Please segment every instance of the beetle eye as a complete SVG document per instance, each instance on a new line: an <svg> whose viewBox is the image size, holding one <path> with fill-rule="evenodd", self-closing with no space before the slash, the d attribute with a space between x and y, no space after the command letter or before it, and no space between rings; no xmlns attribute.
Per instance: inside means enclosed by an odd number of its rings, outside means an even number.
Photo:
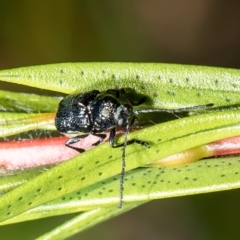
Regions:
<svg viewBox="0 0 240 240"><path fill-rule="evenodd" d="M132 108L131 106L126 104L127 105L120 105L117 109L115 115L115 120L118 126L126 126L130 117L132 116Z"/></svg>

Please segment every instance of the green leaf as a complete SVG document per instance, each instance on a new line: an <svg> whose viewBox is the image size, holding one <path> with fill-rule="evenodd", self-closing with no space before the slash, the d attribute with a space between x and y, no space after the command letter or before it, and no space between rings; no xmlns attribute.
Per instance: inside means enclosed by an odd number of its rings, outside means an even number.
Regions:
<svg viewBox="0 0 240 240"><path fill-rule="evenodd" d="M6 112L6 111L10 112L37 113L42 112L40 113L51 112L56 112L59 101L59 98L53 97L41 96L34 94L30 94L20 93L22 94L6 91L0 90L0 112L2 111Z"/></svg>
<svg viewBox="0 0 240 240"><path fill-rule="evenodd" d="M236 157L230 157L222 159L212 159L204 160L187 165L177 167L147 168L140 168L134 169L126 173L126 178L124 197L128 202L124 202L123 206L130 203L137 204L151 200L165 198L218 191L240 188L240 156ZM100 207L105 207L110 205L117 210L117 203L119 196L119 179L115 176L70 193L59 198L29 210L8 220L1 222L2 225L41 218L77 212L86 211Z"/></svg>
<svg viewBox="0 0 240 240"><path fill-rule="evenodd" d="M53 113L31 113L33 114L27 113L18 113L0 112L0 135L1 137L8 136L19 133L27 131L34 129L49 128L51 124L53 126L55 114Z"/></svg>
<svg viewBox="0 0 240 240"><path fill-rule="evenodd" d="M0 70L0 80L20 84L66 93L83 92L94 89L100 90L126 88L127 94L136 97L143 95L147 97L147 102L142 106L170 109L213 103L215 109L205 109L215 112L179 119L140 130L130 134L129 138L137 139L149 142L152 147L148 149L136 144L128 145L126 152L126 178L124 188L123 209L119 211L117 207L119 199L119 180L118 176L121 168L121 149L111 149L107 143L102 145L48 170L41 173L20 175L16 178L12 177L9 182L0 180L4 191L12 190L0 196L0 218L3 224L81 211L86 212L42 237L45 239L63 238L109 218L111 214L116 215L152 199L239 188L239 158L210 160L177 167L151 168L137 168L145 164L182 151L214 141L225 138L240 135L239 110L229 111L228 109L239 106L240 70L218 68L151 63L64 63L5 70ZM3 112L1 116L0 132L4 136L30 129L46 127L53 123L53 114L50 118L36 113L41 112L55 111L59 100L44 97L34 98L40 104L35 106L34 101L27 101L29 95L25 95L21 101L21 94L10 94L8 99L4 99L4 92L0 93L0 104L4 110L23 112L28 108L32 114ZM123 142L123 138L119 138L118 143ZM44 103L50 101L49 107ZM218 112L223 108L225 112ZM46 117L50 121L46 124ZM18 103L14 102L15 97Z"/></svg>
<svg viewBox="0 0 240 240"><path fill-rule="evenodd" d="M152 63L63 63L59 64L55 64L26 67L0 71L0 80L45 89L66 93L83 92L94 89L103 90L121 88L131 88L131 91L135 90L140 94L148 95L148 100L145 105L153 107L176 109L185 106L213 103L217 106L226 106L239 105L240 77L240 70L210 67L168 64Z"/></svg>
<svg viewBox="0 0 240 240"><path fill-rule="evenodd" d="M37 176L30 181L16 188L0 197L1 221L5 220L30 209L69 193L91 185L98 182L119 174L121 159L121 153L120 149L114 149L109 147L107 143L82 154L55 167ZM240 135L240 127L239 123L240 111L228 111L216 113L206 114L176 120L137 131L131 134L129 138L139 139L150 142L151 146L149 149L143 147L136 144L128 145L126 157L127 161L126 171L136 168L151 161L155 161L166 156L212 141L233 136ZM116 198L106 204L116 204L120 200ZM139 199L124 199L124 201L136 201Z"/></svg>
<svg viewBox="0 0 240 240"><path fill-rule="evenodd" d="M122 209L118 209L115 207L96 208L96 209L83 213L66 222L58 227L47 233L37 238L38 240L55 239L65 239L77 233L95 225L102 222L103 221L116 216L132 209L136 207L141 205L142 203L131 203L125 204Z"/></svg>

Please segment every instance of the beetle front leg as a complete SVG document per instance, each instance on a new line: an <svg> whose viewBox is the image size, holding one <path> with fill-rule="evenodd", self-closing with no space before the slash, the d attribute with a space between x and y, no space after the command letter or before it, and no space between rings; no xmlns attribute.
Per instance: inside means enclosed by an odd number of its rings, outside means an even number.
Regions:
<svg viewBox="0 0 240 240"><path fill-rule="evenodd" d="M114 128L112 128L110 132L109 141L109 145L112 147L114 147L115 136L116 134L116 129Z"/></svg>
<svg viewBox="0 0 240 240"><path fill-rule="evenodd" d="M76 136L71 138L65 142L65 146L66 146L75 150L79 152L80 153L84 152L86 150L72 146L70 145L76 143L80 141L88 136L89 136L89 134L85 134L83 135Z"/></svg>
<svg viewBox="0 0 240 240"><path fill-rule="evenodd" d="M120 144L116 146L114 146L116 131L116 130L114 127L112 130L111 128L109 140L109 145L114 148L117 147L115 148L119 147L123 147L124 145L125 144ZM128 140L126 144L126 145L130 145L134 143L140 144L141 145L147 148L151 147L149 146L151 145L147 142L135 139L130 139L132 140Z"/></svg>

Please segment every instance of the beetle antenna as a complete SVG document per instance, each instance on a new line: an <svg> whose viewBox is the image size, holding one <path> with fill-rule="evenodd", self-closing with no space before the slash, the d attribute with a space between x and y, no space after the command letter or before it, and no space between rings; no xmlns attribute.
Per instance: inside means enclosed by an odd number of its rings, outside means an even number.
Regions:
<svg viewBox="0 0 240 240"><path fill-rule="evenodd" d="M122 203L124 187L125 168L126 164L125 161L125 157L126 147L128 142L127 139L129 131L130 124L128 123L126 126L125 136L122 152L122 167L120 177L120 192L119 192L120 194L119 203L118 207L120 208L122 207Z"/></svg>

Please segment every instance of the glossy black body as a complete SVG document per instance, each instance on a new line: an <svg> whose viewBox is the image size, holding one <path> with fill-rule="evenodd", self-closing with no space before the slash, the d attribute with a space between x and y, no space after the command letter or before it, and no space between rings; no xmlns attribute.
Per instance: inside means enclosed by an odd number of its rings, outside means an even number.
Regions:
<svg viewBox="0 0 240 240"><path fill-rule="evenodd" d="M115 118L115 114L117 109L120 105L119 100L112 95L105 93L101 93L96 90L95 90L81 94L76 94L70 95L66 97L60 102L57 114L56 115L55 124L58 131L63 134L71 134L86 133L91 134L100 133L116 126L117 122Z"/></svg>
<svg viewBox="0 0 240 240"><path fill-rule="evenodd" d="M55 125L58 131L63 134L69 135L73 134L74 136L67 141L65 145L79 151L85 151L82 149L78 149L70 145L77 142L86 137L90 134L95 135L99 137L99 141L92 145L98 145L107 135L101 133L109 129L110 129L110 135L109 142L110 146L114 147L115 131L116 126L120 126L122 127L129 126L133 122L135 117L132 109L132 105L128 104L122 104L118 98L121 93L125 94L124 90L111 90L104 92L100 92L97 90L92 90L92 91L70 95L66 97L60 102L58 110L56 116L55 121Z"/></svg>

